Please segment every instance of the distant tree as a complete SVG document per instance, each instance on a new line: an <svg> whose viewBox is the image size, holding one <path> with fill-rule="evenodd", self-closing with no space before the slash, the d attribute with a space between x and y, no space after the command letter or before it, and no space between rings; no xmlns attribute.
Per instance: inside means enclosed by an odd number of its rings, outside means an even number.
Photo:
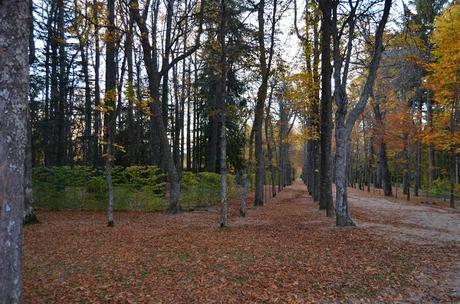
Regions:
<svg viewBox="0 0 460 304"><path fill-rule="evenodd" d="M113 145L116 115L117 114L116 103L117 89L116 84L117 80L116 51L117 33L115 29L115 0L107 0L107 31L105 39L106 45L106 78L106 85L103 111L104 113L104 122L106 147L104 156L105 162L105 169L106 181L108 189L108 225L109 227L114 225L113 217L114 199L112 180Z"/></svg>
<svg viewBox="0 0 460 304"><path fill-rule="evenodd" d="M457 129L460 118L459 99L460 89L460 5L455 3L449 6L435 22L435 29L432 38L434 45L433 53L434 61L430 66L432 73L428 76L430 87L434 90L437 110L435 112L433 118L433 129L426 139L431 143L439 150L448 152L450 159L450 206L455 209L455 202L454 195L455 185L458 181L457 170L457 161L460 144L460 135Z"/></svg>

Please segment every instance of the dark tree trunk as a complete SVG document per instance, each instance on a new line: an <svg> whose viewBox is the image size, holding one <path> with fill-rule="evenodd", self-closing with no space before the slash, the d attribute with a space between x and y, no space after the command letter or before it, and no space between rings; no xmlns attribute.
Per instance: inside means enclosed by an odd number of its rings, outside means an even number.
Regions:
<svg viewBox="0 0 460 304"><path fill-rule="evenodd" d="M23 223L28 224L39 223L38 218L33 207L32 175L32 128L30 112L30 107L28 106L26 110L26 123L27 121L26 130L26 147L25 154L24 177L24 208Z"/></svg>
<svg viewBox="0 0 460 304"><path fill-rule="evenodd" d="M369 143L368 152L369 153L368 160L368 177L367 175L368 181L367 179L368 185L368 191L370 191L371 183L373 183L375 180L375 172L374 168L375 164L374 151L374 137L372 134L369 139Z"/></svg>
<svg viewBox="0 0 460 304"><path fill-rule="evenodd" d="M256 179L254 206L260 206L264 204L264 190L265 168L263 145L263 131L262 127L264 118L264 106L267 95L268 87L268 81L273 53L274 45L274 37L276 21L277 0L273 2L274 7L273 9L271 33L271 42L267 59L267 53L265 47L265 21L264 17L265 11L265 0L260 0L258 4L258 30L257 35L259 51L259 57L260 71L262 79L257 94L257 98L253 128L255 139Z"/></svg>
<svg viewBox="0 0 460 304"><path fill-rule="evenodd" d="M379 164L377 182L376 188L378 188L377 185L383 188L384 194L386 196L392 196L391 175L388 166L388 162L386 150L386 144L384 140L385 127L384 124L382 114L380 110L379 101L373 105L373 109L378 135L379 146L378 155L378 166Z"/></svg>
<svg viewBox="0 0 460 304"><path fill-rule="evenodd" d="M454 144L451 145L449 158L450 168L449 172L450 178L450 208L456 208L455 199L455 185L457 182L457 157L458 153L457 152L458 146ZM450 132L451 138L455 137L458 125L458 122L460 118L460 112L458 108L459 87L457 86L454 91L454 94L451 111L450 128ZM457 69L457 74L456 76L457 80L460 79L460 69Z"/></svg>
<svg viewBox="0 0 460 304"><path fill-rule="evenodd" d="M187 171L191 171L192 169L192 154L191 135L192 137L191 130L191 109L192 105L191 96L191 83L192 85L191 76L191 63L189 62L187 73L187 110L186 139L186 167Z"/></svg>
<svg viewBox="0 0 460 304"><path fill-rule="evenodd" d="M64 12L64 0L58 0L58 30L59 60L59 99L57 111L57 141L56 145L57 153L56 165L63 165L67 163L67 157L66 122L67 86L66 59L65 35Z"/></svg>
<svg viewBox="0 0 460 304"><path fill-rule="evenodd" d="M173 127L171 133L173 145L172 150L173 148L173 156L175 165L180 173L180 135L181 131L180 120L180 103L179 90L178 75L177 68L173 66L173 88L174 92L173 96L174 100L174 113L173 111L174 116L172 120L173 122Z"/></svg>
<svg viewBox="0 0 460 304"><path fill-rule="evenodd" d="M105 165L106 181L108 189L108 225L109 227L114 225L113 215L114 199L112 180L112 175L113 147L114 132L116 119L116 104L115 104L117 93L116 83L117 81L116 77L117 73L115 39L116 35L115 22L115 0L107 0L107 24L108 38L106 42L106 77L105 104L106 108L104 114L106 148L105 155Z"/></svg>
<svg viewBox="0 0 460 304"><path fill-rule="evenodd" d="M193 172L197 173L199 170L199 163L198 159L199 155L199 132L198 128L199 124L198 101L198 87L194 84L193 91L193 140L192 151L193 155L192 162ZM197 58L196 53L193 60L194 78L195 83L198 77L198 71Z"/></svg>
<svg viewBox="0 0 460 304"><path fill-rule="evenodd" d="M273 87L271 87L270 94L266 111L265 128L265 133L267 148L267 152L268 164L270 172L271 177L272 197L276 197L276 189L274 176L275 174L275 169L273 165L273 159L272 138L271 115L270 115L272 99L273 97Z"/></svg>
<svg viewBox="0 0 460 304"><path fill-rule="evenodd" d="M435 152L434 145L430 143L428 146L428 159L429 181L431 185L437 177L435 158ZM431 95L431 91L428 90L426 93L427 116L427 123L429 132L432 132L433 128L433 108Z"/></svg>
<svg viewBox="0 0 460 304"><path fill-rule="evenodd" d="M101 149L99 143L100 138L102 129L101 114L99 110L101 98L100 97L100 86L99 82L100 78L100 57L99 34L99 25L98 10L97 6L98 4L97 0L94 0L92 4L96 6L94 13L94 20L95 24L94 28L95 34L95 62L94 66L95 78L94 82L95 90L95 98L94 103L95 107L94 118L94 125L93 148L93 166L97 166L100 165L101 157L102 156Z"/></svg>
<svg viewBox="0 0 460 304"><path fill-rule="evenodd" d="M55 27L51 22L50 27L51 37L50 39L51 53L50 96L50 122L49 126L52 127L44 131L50 133L49 150L49 156L50 154L48 165L53 166L57 165L57 149L58 141L57 137L58 131L58 121L57 119L58 115L59 93L59 89L58 58L58 39ZM57 3L53 2L56 8L53 8L53 19L56 20L57 18Z"/></svg>
<svg viewBox="0 0 460 304"><path fill-rule="evenodd" d="M264 188L264 175L265 169L263 147L262 128L264 112L264 105L267 94L268 82L268 76L265 45L265 27L264 12L265 2L264 0L260 0L258 4L258 31L257 38L258 36L259 56L260 70L262 78L262 81L258 89L256 106L255 111L255 117L253 125L253 129L255 142L255 150L256 170L255 174L256 180L254 206L260 206L264 204L263 190Z"/></svg>
<svg viewBox="0 0 460 304"><path fill-rule="evenodd" d="M379 148L379 162L382 180L382 186L384 193L385 196L391 196L392 194L391 176L390 173L388 166L387 156L386 149L386 145L383 139L380 143Z"/></svg>
<svg viewBox="0 0 460 304"><path fill-rule="evenodd" d="M50 142L51 138L50 137L49 130L52 125L50 110L50 65L52 61L51 52L50 50L53 45L52 38L53 40L53 32L52 27L54 8L55 6L53 1L49 12L48 11L47 30L47 38L45 48L45 95L44 116L42 128L41 133L43 134L44 152L44 166L50 166L52 161L52 154Z"/></svg>
<svg viewBox="0 0 460 304"><path fill-rule="evenodd" d="M150 109L153 113L161 113L161 105L158 98L159 96L159 80L158 82L159 73L154 70L155 66L153 62L152 55L153 50L148 38L149 36L148 28L140 14L139 9L139 5L137 0L131 0L130 5L130 9L134 16L137 24L141 32L141 43L143 51L144 62L148 78L149 92L154 101L149 103ZM180 212L180 179L174 161L172 154L169 148L169 141L163 119L160 115L151 115L151 133L153 129L158 133L160 142L164 152L166 152L162 154L163 162L166 166L166 171L170 182L169 211L173 213Z"/></svg>
<svg viewBox="0 0 460 304"><path fill-rule="evenodd" d="M408 194L410 190L409 188L410 170L410 161L408 147L408 136L406 133L403 140L404 141L403 154L403 159L404 163L403 170L403 194Z"/></svg>
<svg viewBox="0 0 460 304"><path fill-rule="evenodd" d="M83 146L83 162L86 164L91 164L93 163L92 159L93 155L92 148L93 147L91 134L92 132L92 110L91 91L89 71L88 52L88 46L86 42L88 35L78 32L77 34L79 42L79 49L81 60L81 66L84 79L85 89L84 119ZM76 0L74 3L74 8L77 15L78 5ZM87 15L85 12L85 22L87 22ZM75 25L78 31L78 24Z"/></svg>
<svg viewBox="0 0 460 304"><path fill-rule="evenodd" d="M228 224L227 188L227 158L226 147L227 143L226 134L225 116L226 106L226 86L227 74L226 41L225 42L227 24L226 17L227 19L226 5L226 0L221 0L220 5L220 21L218 38L220 47L220 58L219 62L220 66L218 71L219 79L217 94L217 100L219 104L220 134L220 164L221 186L221 202L220 223L220 227L226 227Z"/></svg>
<svg viewBox="0 0 460 304"><path fill-rule="evenodd" d="M315 202L319 201L320 197L320 142L319 137L321 133L320 118L320 108L319 104L320 100L320 85L319 60L321 51L320 46L320 34L318 29L319 19L319 13L316 13L313 22L313 79L315 87L314 101L312 107L312 127L316 137L312 142L312 150L311 154L312 158L312 167L311 169L313 173L312 184L312 195Z"/></svg>
<svg viewBox="0 0 460 304"><path fill-rule="evenodd" d="M0 80L0 87L2 91L0 99L0 174L2 181L0 185L0 302L5 303L22 303L22 277L21 273L22 265L21 259L22 253L22 228L24 203L25 159L25 151L27 143L27 103L29 91L28 77L29 57L28 49L29 43L29 23L31 16L29 9L29 2L25 0L2 0L0 4L0 66L2 70Z"/></svg>
<svg viewBox="0 0 460 304"><path fill-rule="evenodd" d="M209 134L208 139L207 155L206 162L206 170L210 172L216 172L217 166L216 168L217 160L217 151L219 135L219 118L217 114L217 106L218 100L213 100L211 105L211 113L209 119L209 125L208 130Z"/></svg>
<svg viewBox="0 0 460 304"><path fill-rule="evenodd" d="M248 147L248 162L247 160L248 165L246 166L243 183L243 189L240 204L239 212L240 216L245 217L246 213L247 202L247 196L249 189L249 188L251 181L252 164L253 160L252 158L253 154L253 143L254 133L252 128L250 135ZM245 151L246 147L243 147L243 151ZM246 134L246 129L245 132Z"/></svg>
<svg viewBox="0 0 460 304"><path fill-rule="evenodd" d="M331 84L332 69L330 53L332 20L331 19L332 1L324 0L320 0L319 5L322 13L321 32L321 113L320 144L321 148L320 159L320 192L319 205L320 209L327 209L327 216L333 216L332 182L331 177L331 162L330 158L331 152L332 128L332 107Z"/></svg>
<svg viewBox="0 0 460 304"><path fill-rule="evenodd" d="M127 151L128 155L128 160L129 164L136 164L136 159L135 154L138 149L138 142L136 134L139 131L135 129L134 122L134 103L135 99L134 84L133 57L133 37L134 33L133 24L134 20L131 12L130 11L129 18L129 25L127 34L126 39L126 49L128 77L128 81L127 86L128 88L127 93L128 97L127 118L128 130L133 133L133 136L128 136L128 144L129 146Z"/></svg>

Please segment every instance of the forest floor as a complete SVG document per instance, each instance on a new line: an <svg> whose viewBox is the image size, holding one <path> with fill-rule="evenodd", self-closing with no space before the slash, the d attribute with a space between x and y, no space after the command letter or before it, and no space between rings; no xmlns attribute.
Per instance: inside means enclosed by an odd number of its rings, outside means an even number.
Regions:
<svg viewBox="0 0 460 304"><path fill-rule="evenodd" d="M115 227L105 227L105 214L98 212L63 211L59 212L39 212L41 223L25 227L24 246L24 303L457 303L460 299L460 213L446 208L409 205L393 201L362 191L350 189L350 212L357 224L357 228L334 228L335 219L327 218L307 194L305 186L297 181L264 206L249 210L246 218L238 217L238 199L231 200L230 227L223 229L218 228L218 209L171 215L157 213L123 212L115 214Z"/></svg>

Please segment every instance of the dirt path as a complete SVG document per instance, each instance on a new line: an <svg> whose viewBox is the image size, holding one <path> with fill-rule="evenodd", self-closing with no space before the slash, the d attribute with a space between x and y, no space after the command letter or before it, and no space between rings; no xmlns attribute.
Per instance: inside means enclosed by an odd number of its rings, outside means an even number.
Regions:
<svg viewBox="0 0 460 304"><path fill-rule="evenodd" d="M452 242L460 243L460 212L447 208L410 205L393 202L382 197L376 197L362 191L354 189L350 189L349 198L352 212L355 211L360 226L370 228L374 231L400 240L403 239L407 241L422 244L436 244Z"/></svg>
<svg viewBox="0 0 460 304"><path fill-rule="evenodd" d="M370 233L374 233L383 237L389 237L402 243L407 242L423 245L441 246L446 245L458 246L460 243L460 212L447 208L432 207L428 206L412 205L394 202L382 197L376 197L362 191L354 189L349 189L349 197L350 205L359 226L367 229ZM451 290L450 295L453 302L460 303L460 261L457 256L456 260L452 261L452 265L449 270L440 276L444 282L440 283Z"/></svg>
<svg viewBox="0 0 460 304"><path fill-rule="evenodd" d="M39 212L42 223L25 227L24 254L24 283L26 303L454 303L456 296L454 287L459 278L455 276L460 259L460 248L458 244L458 215L445 210L436 210L407 206L391 205L379 198L367 197L359 193L350 193L351 211L359 226L353 229L338 229L334 227L334 219L326 218L307 194L303 184L297 181L264 206L249 210L246 219L238 216L238 199L232 200L230 206L230 228L218 229L218 209L174 215L126 212L115 214L116 227L105 228L105 214L92 212ZM445 220L453 222L446 225Z"/></svg>

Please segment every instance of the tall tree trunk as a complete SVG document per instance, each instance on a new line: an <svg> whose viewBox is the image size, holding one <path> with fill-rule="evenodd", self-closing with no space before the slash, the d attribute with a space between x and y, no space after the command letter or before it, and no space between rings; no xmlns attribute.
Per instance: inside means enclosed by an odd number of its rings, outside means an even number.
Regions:
<svg viewBox="0 0 460 304"><path fill-rule="evenodd" d="M57 137L58 131L58 115L59 93L59 88L58 59L59 61L58 52L58 39L56 31L55 26L52 22L50 25L51 38L50 39L51 53L50 96L50 124L51 128L50 141L50 145L49 153L51 157L49 157L49 165L53 166L57 165L57 149L58 141ZM57 1L55 4L53 0L53 5L56 5L53 9L53 21L57 20Z"/></svg>
<svg viewBox="0 0 460 304"><path fill-rule="evenodd" d="M187 171L191 171L192 169L192 143L191 145L192 136L191 131L192 133L191 126L191 110L192 105L191 96L192 91L191 86L192 83L191 78L191 62L189 62L187 73L188 77L187 78L187 110L186 139L186 167Z"/></svg>
<svg viewBox="0 0 460 304"><path fill-rule="evenodd" d="M253 142L254 134L253 129L252 129L250 134L248 148L248 159L245 171L243 183L243 189L241 198L239 211L240 215L240 216L245 217L247 204L246 202L250 184L251 182L251 176L253 165L252 166L253 161L252 157L253 153ZM243 147L243 151L245 151L245 147ZM246 128L245 130L245 135L246 133Z"/></svg>
<svg viewBox="0 0 460 304"><path fill-rule="evenodd" d="M264 188L265 170L263 146L263 130L262 130L264 111L264 106L267 95L269 74L270 72L274 46L274 37L276 21L277 0L273 0L273 8L271 34L271 42L267 61L267 53L265 47L265 0L260 0L258 4L258 30L257 35L259 51L259 61L262 80L257 93L257 99L253 127L255 139L256 178L256 184L254 204L256 206L261 206L264 202Z"/></svg>
<svg viewBox="0 0 460 304"><path fill-rule="evenodd" d="M377 182L378 180L377 186L382 187L385 196L392 196L391 175L388 166L388 162L386 150L386 144L384 140L385 128L381 111L380 110L379 102L377 101L373 106L373 110L376 121L378 136L379 147L378 154L378 162L379 164Z"/></svg>
<svg viewBox="0 0 460 304"><path fill-rule="evenodd" d="M50 142L51 141L49 129L52 129L52 124L50 106L50 65L52 61L51 52L50 50L53 45L52 38L53 40L53 33L52 24L53 20L52 16L54 12L54 2L52 2L50 10L48 13L48 19L46 24L47 32L47 36L45 48L45 96L44 115L43 124L41 132L43 134L44 152L44 165L48 167L51 165L52 154Z"/></svg>
<svg viewBox="0 0 460 304"><path fill-rule="evenodd" d="M100 165L101 155L101 151L99 143L100 138L102 129L101 114L99 108L101 103L100 90L100 86L99 82L100 78L100 55L99 32L99 9L98 0L93 0L94 10L94 18L95 26L94 24L95 38L95 58L94 69L95 77L94 81L95 91L95 98L94 103L95 107L94 118L94 125L93 148L93 166L97 166Z"/></svg>
<svg viewBox="0 0 460 304"><path fill-rule="evenodd" d="M449 172L450 178L450 208L456 208L455 199L455 185L457 182L457 157L458 145L452 144L450 151L450 168ZM457 86L454 91L454 94L451 111L450 132L451 138L454 138L456 134L458 122L460 118L460 112L458 108L459 87ZM456 77L457 83L460 78L460 69L457 69L457 73Z"/></svg>
<svg viewBox="0 0 460 304"><path fill-rule="evenodd" d="M419 190L421 186L421 166L422 148L421 141L419 137L417 135L416 146L415 168L415 172L414 194L415 196L419 196ZM419 134L422 130L422 103L420 100L418 103L418 108L417 117L418 115L417 123L417 127Z"/></svg>
<svg viewBox="0 0 460 304"><path fill-rule="evenodd" d="M368 185L368 192L370 192L371 183L373 183L375 179L374 174L375 170L374 169L374 165L375 161L374 156L374 135L371 135L369 139L368 154L368 177L367 175L368 181L367 179Z"/></svg>
<svg viewBox="0 0 460 304"><path fill-rule="evenodd" d="M163 67L169 65L169 59L171 52L171 47L172 21L174 10L173 12L174 4L174 0L166 0L166 24L165 41L165 45L163 57ZM163 75L162 92L162 112L163 122L165 126L167 126L168 112L168 86L169 88L168 80L169 78L167 69ZM152 32L152 35L156 35L156 33Z"/></svg>
<svg viewBox="0 0 460 304"><path fill-rule="evenodd" d="M312 141L312 173L313 171L312 187L313 201L317 202L320 198L320 136L321 132L320 115L320 87L321 83L319 69L320 56L321 52L319 26L318 26L320 15L317 9L313 19L313 78L315 90L314 101L312 107L312 128L316 135L315 140Z"/></svg>
<svg viewBox="0 0 460 304"><path fill-rule="evenodd" d="M403 163L404 161L403 169L403 194L408 194L410 190L409 188L410 170L410 163L408 147L408 135L404 133L403 143L404 141L403 154Z"/></svg>
<svg viewBox="0 0 460 304"><path fill-rule="evenodd" d="M32 177L32 128L30 112L30 107L28 106L25 113L27 125L26 126L26 145L25 154L24 177L24 208L23 223L26 224L38 223L39 222L34 209L33 206Z"/></svg>
<svg viewBox="0 0 460 304"><path fill-rule="evenodd" d="M81 66L84 79L85 89L84 119L83 146L83 162L86 164L93 164L92 159L93 155L92 150L92 140L91 136L92 128L92 111L91 90L89 73L88 52L88 46L86 41L88 37L86 33L77 32L79 44L78 43L81 60ZM79 14L78 9L78 2L75 0L74 5L75 14ZM85 10L85 23L87 22L87 14ZM78 22L75 26L78 32ZM85 28L87 25L85 24Z"/></svg>
<svg viewBox="0 0 460 304"><path fill-rule="evenodd" d="M332 1L324 0L320 0L319 5L322 13L321 32L321 113L320 144L321 148L320 159L320 192L319 205L320 209L326 209L328 216L333 216L332 182L331 177L331 162L330 158L331 154L332 126L332 107L331 84L332 69L330 53L332 20L331 19Z"/></svg>
<svg viewBox="0 0 460 304"><path fill-rule="evenodd" d="M2 181L0 185L0 302L5 303L22 303L22 277L21 273L22 265L21 261L22 251L22 225L24 204L25 160L25 152L27 144L27 117L26 113L29 90L28 76L29 58L28 48L29 40L29 21L31 17L28 0L2 0L0 4L0 47L1 51L0 62L1 69L0 86L2 92L0 96L0 174Z"/></svg>
<svg viewBox="0 0 460 304"><path fill-rule="evenodd" d="M67 163L67 159L66 150L67 146L66 135L66 116L67 90L66 58L66 50L65 46L66 42L65 38L64 9L64 0L58 0L58 34L59 56L59 98L57 114L57 143L56 147L57 151L57 165L63 165Z"/></svg>
<svg viewBox="0 0 460 304"><path fill-rule="evenodd" d="M271 177L272 197L276 197L275 176L274 178L275 173L275 169L273 165L273 151L272 146L271 117L270 113L271 109L271 104L273 96L273 87L271 87L269 99L266 111L265 128L265 133L267 148L267 156L269 164L268 163Z"/></svg>
<svg viewBox="0 0 460 304"><path fill-rule="evenodd" d="M149 103L150 109L152 113L161 113L161 105L159 102L159 83L158 79L159 75L154 69L154 65L152 57L152 47L149 41L149 31L139 12L139 4L137 0L131 0L130 5L130 9L134 16L137 24L141 32L140 38L143 51L144 64L147 72L149 89L149 93L153 100ZM160 115L151 115L151 131L155 129L159 137L160 143L163 148L165 153L162 154L163 162L165 163L170 185L169 205L168 210L172 213L177 213L181 211L180 202L180 178L175 166L173 157L169 147L169 141L163 119Z"/></svg>
<svg viewBox="0 0 460 304"><path fill-rule="evenodd" d="M177 68L173 66L173 89L174 107L172 123L173 121L173 127L171 133L172 140L173 144L172 146L174 162L179 173L180 171L180 135L181 131L180 122L180 105L179 88L178 77L179 79Z"/></svg>
<svg viewBox="0 0 460 304"><path fill-rule="evenodd" d="M349 35L347 47L347 52L342 79L340 79L341 64L337 64L341 61L340 54L340 47L338 39L337 29L334 30L334 56L335 72L334 76L335 82L335 100L337 105L336 116L336 155L335 159L336 203L336 225L341 227L354 225L348 211L347 188L346 168L350 165L347 161L347 151L349 147L350 136L356 121L363 112L366 106L372 91L383 48L383 32L388 19L392 0L385 0L383 15L378 25L375 35L375 42L370 64L367 70L368 72L363 88L358 101L347 116L347 109L348 105L346 93L346 83L348 68L350 61L354 25L353 20L354 16L349 18ZM337 12L335 7L334 12L334 20L337 21Z"/></svg>
<svg viewBox="0 0 460 304"><path fill-rule="evenodd" d="M226 147L227 143L226 134L225 116L226 106L226 82L227 78L226 49L226 20L227 16L226 7L226 0L221 0L220 7L220 26L218 37L220 48L220 57L219 80L217 95L217 98L219 102L219 112L221 133L220 134L220 164L221 186L221 203L220 226L224 227L228 225L228 217L227 194L228 190L227 179L227 160Z"/></svg>
<svg viewBox="0 0 460 304"><path fill-rule="evenodd" d="M386 149L386 144L383 140L380 142L379 149L379 161L381 173L382 185L383 191L385 196L391 196L392 194L391 176L390 173L388 166L387 156Z"/></svg>
<svg viewBox="0 0 460 304"><path fill-rule="evenodd" d="M34 157L32 147L32 120L31 109L33 102L33 96L30 96L30 100L26 109L26 144L25 153L24 176L24 208L23 223L26 224L37 223L39 222L33 207L32 176L32 169ZM29 0L29 10L30 14L29 31L29 65L32 65L35 59L35 51L33 29L33 1Z"/></svg>
<svg viewBox="0 0 460 304"><path fill-rule="evenodd" d="M117 73L115 40L117 35L115 27L115 0L107 0L107 26L106 53L106 75L105 104L106 108L104 112L105 128L106 134L105 138L106 142L105 161L106 181L108 189L108 225L109 227L114 225L113 216L114 198L112 180L112 168L113 154L112 150L116 117L116 107L115 102L117 94L116 84L117 80L116 77Z"/></svg>
<svg viewBox="0 0 460 304"><path fill-rule="evenodd" d="M428 146L428 163L429 177L429 181L430 185L435 181L437 177L435 158L435 152L434 145L430 143ZM431 95L432 93L429 89L426 93L427 118L427 123L429 131L430 132L432 132L433 128L433 108Z"/></svg>
<svg viewBox="0 0 460 304"><path fill-rule="evenodd" d="M193 144L192 149L193 157L192 162L193 172L196 173L199 171L199 159L198 161L199 155L199 133L198 126L199 128L198 98L198 86L194 84L193 89ZM193 63L194 76L193 77L195 84L198 78L198 73L197 56L195 52Z"/></svg>
<svg viewBox="0 0 460 304"><path fill-rule="evenodd" d="M126 39L126 44L127 68L128 72L127 95L128 102L127 113L127 117L128 129L135 134L138 132L135 130L134 121L134 103L135 99L134 84L133 57L133 37L134 33L133 24L134 20L131 12L129 14L129 22L127 34ZM135 152L138 150L138 144L137 135L128 136L128 143L129 147L127 152L128 164L135 164L136 162Z"/></svg>

